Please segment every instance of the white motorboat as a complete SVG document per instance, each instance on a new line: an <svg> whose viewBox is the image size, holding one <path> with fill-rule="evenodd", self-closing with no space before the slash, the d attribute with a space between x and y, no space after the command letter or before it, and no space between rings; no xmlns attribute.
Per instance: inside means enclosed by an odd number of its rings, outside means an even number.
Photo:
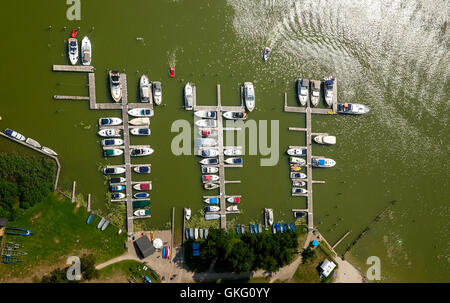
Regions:
<svg viewBox="0 0 450 303"><path fill-rule="evenodd" d="M314 141L319 144L323 144L332 145L336 143L336 137L334 136L327 136L319 135L314 137Z"/></svg>
<svg viewBox="0 0 450 303"><path fill-rule="evenodd" d="M111 184L120 183L124 183L126 182L126 178L122 177L112 177L112 179L111 177L109 181L110 183Z"/></svg>
<svg viewBox="0 0 450 303"><path fill-rule="evenodd" d="M213 148L202 148L198 150L198 156L207 157L217 157L219 155L219 151L217 149Z"/></svg>
<svg viewBox="0 0 450 303"><path fill-rule="evenodd" d="M306 185L306 182L302 180L298 179L292 179L292 186L297 187L302 187Z"/></svg>
<svg viewBox="0 0 450 303"><path fill-rule="evenodd" d="M155 151L151 148L134 148L136 149L131 149L130 155L133 156L146 156L151 154Z"/></svg>
<svg viewBox="0 0 450 303"><path fill-rule="evenodd" d="M135 211L134 212L134 216L140 217L149 215L150 214L150 210L148 209L139 209Z"/></svg>
<svg viewBox="0 0 450 303"><path fill-rule="evenodd" d="M150 173L151 169L152 168L148 165L137 165L139 166L135 166L133 169L136 173L145 174L146 174Z"/></svg>
<svg viewBox="0 0 450 303"><path fill-rule="evenodd" d="M333 92L334 80L330 77L324 79L324 97L325 101L328 106L332 106L333 100Z"/></svg>
<svg viewBox="0 0 450 303"><path fill-rule="evenodd" d="M151 88L151 83L150 83L148 78L146 75L142 75L140 78L140 98L141 102L150 102L152 93Z"/></svg>
<svg viewBox="0 0 450 303"><path fill-rule="evenodd" d="M77 64L79 55L78 44L78 42L76 38L69 38L68 41L68 52L70 63L73 65Z"/></svg>
<svg viewBox="0 0 450 303"><path fill-rule="evenodd" d="M131 134L139 136L147 136L151 134L151 130L148 128L131 128L130 131Z"/></svg>
<svg viewBox="0 0 450 303"><path fill-rule="evenodd" d="M88 37L87 36L83 38L81 44L81 60L82 64L87 66L91 65L92 55L92 50L91 43Z"/></svg>
<svg viewBox="0 0 450 303"><path fill-rule="evenodd" d="M113 156L117 156L122 155L124 151L122 149L114 148L112 149L108 149L104 150L104 156L106 157Z"/></svg>
<svg viewBox="0 0 450 303"><path fill-rule="evenodd" d="M223 113L223 117L224 117L231 120L245 120L247 118L247 114L244 112L237 112L230 111Z"/></svg>
<svg viewBox="0 0 450 303"><path fill-rule="evenodd" d="M104 168L104 170L103 171L105 175L120 174L121 174L125 173L126 169L123 167L112 167L108 168Z"/></svg>
<svg viewBox="0 0 450 303"><path fill-rule="evenodd" d="M229 156L238 156L242 155L242 150L237 148L226 148L224 151L224 155Z"/></svg>
<svg viewBox="0 0 450 303"><path fill-rule="evenodd" d="M205 147L209 147L216 146L217 144L217 140L213 138L196 138L194 141L194 146L196 147L200 147L204 146Z"/></svg>
<svg viewBox="0 0 450 303"><path fill-rule="evenodd" d="M242 158L234 157L230 157L232 158L228 158L224 160L225 163L230 164L243 164L243 160Z"/></svg>
<svg viewBox="0 0 450 303"><path fill-rule="evenodd" d="M122 90L120 82L120 73L116 70L111 70L110 72L109 70L110 89L111 95L113 99L115 102L119 102L121 100L122 96Z"/></svg>
<svg viewBox="0 0 450 303"><path fill-rule="evenodd" d="M122 124L122 119L114 117L110 117L106 118L100 118L99 121L99 126L116 126Z"/></svg>
<svg viewBox="0 0 450 303"><path fill-rule="evenodd" d="M219 171L218 167L210 166L202 166L201 169L202 169L202 173L205 174L211 174L211 173L213 174L218 172Z"/></svg>
<svg viewBox="0 0 450 303"><path fill-rule="evenodd" d="M55 156L59 155L56 152L49 148L44 146L42 146L41 150L47 153L48 154Z"/></svg>
<svg viewBox="0 0 450 303"><path fill-rule="evenodd" d="M101 218L101 219L98 225L97 226L98 229L100 229L104 224L106 220L105 218Z"/></svg>
<svg viewBox="0 0 450 303"><path fill-rule="evenodd" d="M309 92L309 80L307 79L298 79L297 82L297 93L298 99L300 103L302 106L306 106L307 102L308 102Z"/></svg>
<svg viewBox="0 0 450 303"><path fill-rule="evenodd" d="M306 165L306 160L302 158L296 157L290 157L290 161L289 159L290 163L292 163L302 165Z"/></svg>
<svg viewBox="0 0 450 303"><path fill-rule="evenodd" d="M353 114L355 115L360 114L364 114L369 112L370 110L370 108L366 106L361 104L351 103L337 103L337 113L344 114Z"/></svg>
<svg viewBox="0 0 450 303"><path fill-rule="evenodd" d="M191 210L192 209L188 208L183 209L185 210L185 216L186 220L189 220L191 217Z"/></svg>
<svg viewBox="0 0 450 303"><path fill-rule="evenodd" d="M26 139L26 137L21 134L17 132L7 128L6 130L5 128L5 134L11 137L20 141L25 141Z"/></svg>
<svg viewBox="0 0 450 303"><path fill-rule="evenodd" d="M199 127L216 128L217 126L217 121L215 120L205 120L201 119L203 120L198 120L195 122L195 126L196 125Z"/></svg>
<svg viewBox="0 0 450 303"><path fill-rule="evenodd" d="M185 105L185 109L187 110L191 110L193 109L194 101L194 95L193 91L194 89L194 85L192 82L188 82L185 86L184 93Z"/></svg>
<svg viewBox="0 0 450 303"><path fill-rule="evenodd" d="M272 50L268 47L265 47L263 54L263 57L264 61L267 61L270 55L271 51Z"/></svg>
<svg viewBox="0 0 450 303"><path fill-rule="evenodd" d="M302 167L303 166L301 166L298 164L290 164L290 170L293 171L300 171Z"/></svg>
<svg viewBox="0 0 450 303"><path fill-rule="evenodd" d="M40 143L35 140L31 138L27 138L25 142L30 145L37 148L41 148L41 147Z"/></svg>
<svg viewBox="0 0 450 303"><path fill-rule="evenodd" d="M98 133L100 136L105 137L119 137L120 135L120 130L118 129L101 129Z"/></svg>
<svg viewBox="0 0 450 303"><path fill-rule="evenodd" d="M150 123L150 119L147 117L143 118L136 118L129 120L129 124L131 125L138 126L145 125L149 125Z"/></svg>
<svg viewBox="0 0 450 303"><path fill-rule="evenodd" d="M292 194L306 194L307 192L307 190L299 187L293 187L292 190Z"/></svg>
<svg viewBox="0 0 450 303"><path fill-rule="evenodd" d="M217 130L210 128L200 128L198 131L199 136L206 137L216 137L218 134Z"/></svg>
<svg viewBox="0 0 450 303"><path fill-rule="evenodd" d="M320 88L321 82L317 80L312 80L310 81L311 87L311 103L314 107L318 105L320 96Z"/></svg>
<svg viewBox="0 0 450 303"><path fill-rule="evenodd" d="M273 209L266 209L266 214L267 222L271 227L273 224L274 220L273 213Z"/></svg>
<svg viewBox="0 0 450 303"><path fill-rule="evenodd" d="M120 146L124 144L124 141L121 139L104 139L101 141L101 145L105 147L110 146Z"/></svg>
<svg viewBox="0 0 450 303"><path fill-rule="evenodd" d="M291 156L306 156L307 150L307 148L291 148L287 150L287 154Z"/></svg>
<svg viewBox="0 0 450 303"><path fill-rule="evenodd" d="M209 190L215 189L219 187L219 184L215 183L204 183L204 189Z"/></svg>
<svg viewBox="0 0 450 303"><path fill-rule="evenodd" d="M298 172L290 172L290 178L293 179L305 179L307 178L306 174Z"/></svg>
<svg viewBox="0 0 450 303"><path fill-rule="evenodd" d="M134 117L151 117L154 115L154 111L151 109L137 108L133 108L135 109L130 109L128 112L128 114Z"/></svg>
<svg viewBox="0 0 450 303"><path fill-rule="evenodd" d="M251 113L255 107L255 96L254 87L252 83L250 82L245 82L244 85L243 92L244 96L244 101L247 108Z"/></svg>
<svg viewBox="0 0 450 303"><path fill-rule="evenodd" d="M215 165L219 163L217 158L205 158L207 159L203 159L199 161L200 164L207 165Z"/></svg>
<svg viewBox="0 0 450 303"><path fill-rule="evenodd" d="M234 196L230 197L229 196L226 200L228 201L226 202L233 203L240 203L240 197Z"/></svg>
<svg viewBox="0 0 450 303"><path fill-rule="evenodd" d="M238 206L236 205L233 205L226 207L226 210L229 212L234 212L238 211Z"/></svg>
<svg viewBox="0 0 450 303"><path fill-rule="evenodd" d="M328 158L313 158L312 161L312 166L315 167L327 168L335 166L336 162L332 159Z"/></svg>
<svg viewBox="0 0 450 303"><path fill-rule="evenodd" d="M114 200L124 199L127 196L123 193L117 192L119 193L112 193L111 195L111 199Z"/></svg>
<svg viewBox="0 0 450 303"><path fill-rule="evenodd" d="M217 117L217 115L215 111L198 110L200 111L194 111L194 115L200 118L209 119L216 119Z"/></svg>
<svg viewBox="0 0 450 303"><path fill-rule="evenodd" d="M207 206L205 207L204 208L204 212L215 212L220 211L220 207L218 206Z"/></svg>
<svg viewBox="0 0 450 303"><path fill-rule="evenodd" d="M152 85L153 93L153 98L154 102L156 105L160 105L162 102L162 83L158 81L154 81Z"/></svg>
<svg viewBox="0 0 450 303"><path fill-rule="evenodd" d="M201 178L203 183L218 181L220 179L218 175L214 175L208 174L210 175L202 175Z"/></svg>

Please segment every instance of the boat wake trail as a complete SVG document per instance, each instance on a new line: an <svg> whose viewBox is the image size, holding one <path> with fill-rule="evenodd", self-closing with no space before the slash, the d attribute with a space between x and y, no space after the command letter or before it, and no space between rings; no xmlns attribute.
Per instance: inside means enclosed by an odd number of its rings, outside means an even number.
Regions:
<svg viewBox="0 0 450 303"><path fill-rule="evenodd" d="M267 44L277 50L271 60L277 61L272 67L280 69L276 74L284 74L288 82L300 76L319 78L332 74L339 79L339 100L367 104L373 111L362 123L356 119L346 119L340 131L356 135L368 126L383 139L372 147L375 154L378 143L384 144L392 154L407 162L405 157L423 155L424 151L443 155L449 153L450 138L448 131L450 52L448 21L449 11L448 0L434 1L421 0L409 1L393 0L389 1L375 0L362 1L352 0L288 0L284 1L268 0L227 0L235 12L233 26L237 36L248 45L262 46Z"/></svg>

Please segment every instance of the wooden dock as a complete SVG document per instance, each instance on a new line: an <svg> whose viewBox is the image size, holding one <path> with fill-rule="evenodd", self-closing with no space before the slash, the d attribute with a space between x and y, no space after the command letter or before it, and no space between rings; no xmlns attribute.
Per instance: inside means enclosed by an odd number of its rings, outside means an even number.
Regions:
<svg viewBox="0 0 450 303"><path fill-rule="evenodd" d="M78 100L85 101L91 99L87 96L69 96L59 95L55 95L52 97L56 100Z"/></svg>
<svg viewBox="0 0 450 303"><path fill-rule="evenodd" d="M311 103L307 101L306 107L296 107L287 105L287 93L284 94L284 111L288 112L305 113L306 127L302 128L294 127L289 127L289 131L300 131L305 132L306 138L306 146L289 146L289 148L307 148L306 161L306 173L307 177L306 182L307 190L307 194L292 194L292 196L297 196L306 197L307 201L307 209L292 209L292 211L301 211L307 213L307 217L308 229L310 230L314 229L313 212L313 184L322 184L326 182L322 181L312 180L312 159L316 157L312 155L312 135L324 134L322 133L313 133L311 129L312 127L312 114L336 114L337 110L337 81L334 77L333 96L333 103L331 108L315 108L311 107Z"/></svg>
<svg viewBox="0 0 450 303"><path fill-rule="evenodd" d="M52 71L74 72L83 72L90 73L94 72L94 68L93 66L75 65L53 65Z"/></svg>
<svg viewBox="0 0 450 303"><path fill-rule="evenodd" d="M333 251L347 236L351 233L351 230L348 231L339 239L338 240L332 247Z"/></svg>

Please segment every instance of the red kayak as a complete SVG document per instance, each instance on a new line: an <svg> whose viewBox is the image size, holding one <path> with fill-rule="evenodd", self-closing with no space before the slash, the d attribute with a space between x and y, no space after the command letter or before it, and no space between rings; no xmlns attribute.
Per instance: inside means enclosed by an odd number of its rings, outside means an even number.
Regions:
<svg viewBox="0 0 450 303"><path fill-rule="evenodd" d="M75 38L77 36L78 32L78 30L74 29L73 30L71 36L73 38Z"/></svg>
<svg viewBox="0 0 450 303"><path fill-rule="evenodd" d="M170 70L170 72L169 73L171 78L174 78L175 76L175 67L171 67Z"/></svg>

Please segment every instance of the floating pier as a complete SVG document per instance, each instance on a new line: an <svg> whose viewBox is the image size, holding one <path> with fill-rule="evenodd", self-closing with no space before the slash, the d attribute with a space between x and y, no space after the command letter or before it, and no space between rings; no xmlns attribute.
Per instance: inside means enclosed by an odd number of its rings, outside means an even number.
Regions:
<svg viewBox="0 0 450 303"><path fill-rule="evenodd" d="M289 131L300 131L305 132L306 138L306 146L289 146L289 148L307 148L306 159L306 172L307 178L306 180L307 194L292 194L292 196L297 196L306 197L307 201L307 209L300 210L292 209L292 211L302 211L307 213L307 217L308 229L310 230L314 229L313 214L313 184L322 184L326 182L320 181L312 180L312 159L316 157L312 155L312 136L323 133L312 133L311 127L312 114L336 114L337 110L337 79L333 78L334 82L333 89L333 102L331 108L313 108L310 101L307 102L306 107L292 106L287 106L287 93L284 94L284 111L289 112L304 113L306 116L306 127L302 128L294 127L289 127Z"/></svg>
<svg viewBox="0 0 450 303"><path fill-rule="evenodd" d="M53 65L53 71L73 72L83 72L90 73L94 72L94 68L93 66L75 65Z"/></svg>

